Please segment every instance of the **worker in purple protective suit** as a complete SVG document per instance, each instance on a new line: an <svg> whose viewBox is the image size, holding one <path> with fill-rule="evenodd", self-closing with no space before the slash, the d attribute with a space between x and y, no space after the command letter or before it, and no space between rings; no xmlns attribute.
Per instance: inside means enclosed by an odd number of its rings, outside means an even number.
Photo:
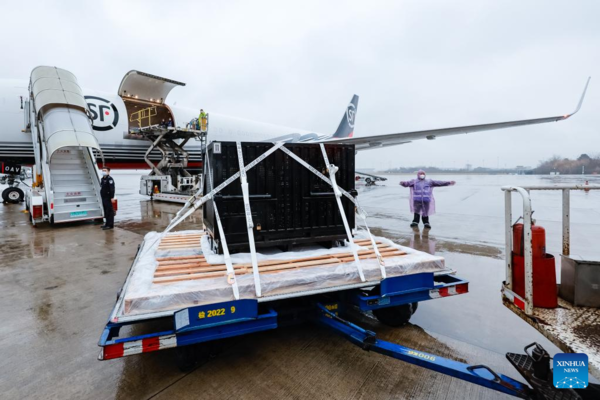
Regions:
<svg viewBox="0 0 600 400"><path fill-rule="evenodd" d="M413 179L409 181L404 181L400 182L400 185L410 188L410 209L414 214L414 219L410 226L413 227L417 227L420 221L420 217L422 217L425 228L430 229L429 216L435 214L435 200L433 194L433 187L454 185L456 181L439 181L430 179L426 179L426 173L422 170L417 171L417 179Z"/></svg>

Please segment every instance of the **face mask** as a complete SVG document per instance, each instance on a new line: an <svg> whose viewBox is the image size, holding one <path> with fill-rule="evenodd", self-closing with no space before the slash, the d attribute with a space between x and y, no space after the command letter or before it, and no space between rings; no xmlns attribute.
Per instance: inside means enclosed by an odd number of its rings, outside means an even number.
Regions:
<svg viewBox="0 0 600 400"><path fill-rule="evenodd" d="M102 171L102 176L106 176L109 174L105 171Z"/></svg>
<svg viewBox="0 0 600 400"><path fill-rule="evenodd" d="M419 179L423 180L424 178L425 180L425 175L424 174L420 174L419 177Z"/></svg>

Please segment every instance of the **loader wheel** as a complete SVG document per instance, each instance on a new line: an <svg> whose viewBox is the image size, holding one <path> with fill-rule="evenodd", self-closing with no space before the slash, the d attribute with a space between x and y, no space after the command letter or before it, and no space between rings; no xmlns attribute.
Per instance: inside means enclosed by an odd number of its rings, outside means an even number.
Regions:
<svg viewBox="0 0 600 400"><path fill-rule="evenodd" d="M211 343L203 343L184 346L175 348L177 365L180 371L185 373L189 372L206 363L217 355L221 351L221 347L218 341Z"/></svg>
<svg viewBox="0 0 600 400"><path fill-rule="evenodd" d="M16 187L10 187L5 189L2 193L2 197L4 202L9 203L14 203L14 204L22 202L24 199L24 192L20 189Z"/></svg>
<svg viewBox="0 0 600 400"><path fill-rule="evenodd" d="M412 302L412 314L413 314L417 311L418 307L419 302L418 304L418 302L414 302L413 304Z"/></svg>
<svg viewBox="0 0 600 400"><path fill-rule="evenodd" d="M398 327L404 325L409 322L412 315L416 309L415 303L411 303L398 306L376 309L372 311L375 317L382 323L389 326L394 327Z"/></svg>
<svg viewBox="0 0 600 400"><path fill-rule="evenodd" d="M176 347L176 358L177 366L181 372L186 373L192 371L199 363L194 346L186 346L182 347Z"/></svg>

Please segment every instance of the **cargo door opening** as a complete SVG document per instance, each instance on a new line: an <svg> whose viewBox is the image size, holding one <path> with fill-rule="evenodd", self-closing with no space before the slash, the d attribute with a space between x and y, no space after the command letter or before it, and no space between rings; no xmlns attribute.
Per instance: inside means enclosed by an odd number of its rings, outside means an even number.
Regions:
<svg viewBox="0 0 600 400"><path fill-rule="evenodd" d="M130 132L135 132L152 126L173 127L177 127L174 115L169 107L165 103L167 97L172 89L177 86L185 86L185 83L138 71L132 70L125 75L118 89L118 94L123 100L126 107L128 119L128 127Z"/></svg>
<svg viewBox="0 0 600 400"><path fill-rule="evenodd" d="M141 129L153 126L170 127L175 127L176 123L174 115L168 106L164 104L133 100L123 96L123 100L126 108L128 121L128 129L130 133L138 131Z"/></svg>

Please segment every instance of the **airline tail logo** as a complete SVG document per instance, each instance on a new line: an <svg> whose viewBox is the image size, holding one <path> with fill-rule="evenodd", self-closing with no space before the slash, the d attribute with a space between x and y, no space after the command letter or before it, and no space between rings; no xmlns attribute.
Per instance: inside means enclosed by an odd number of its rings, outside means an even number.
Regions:
<svg viewBox="0 0 600 400"><path fill-rule="evenodd" d="M350 128L354 130L354 124L356 112L356 108L354 104L350 103L347 108L346 113L347 122Z"/></svg>
<svg viewBox="0 0 600 400"><path fill-rule="evenodd" d="M90 111L92 115L93 129L97 131L107 131L116 127L119 120L119 114L115 104L106 99L94 96L85 96Z"/></svg>

